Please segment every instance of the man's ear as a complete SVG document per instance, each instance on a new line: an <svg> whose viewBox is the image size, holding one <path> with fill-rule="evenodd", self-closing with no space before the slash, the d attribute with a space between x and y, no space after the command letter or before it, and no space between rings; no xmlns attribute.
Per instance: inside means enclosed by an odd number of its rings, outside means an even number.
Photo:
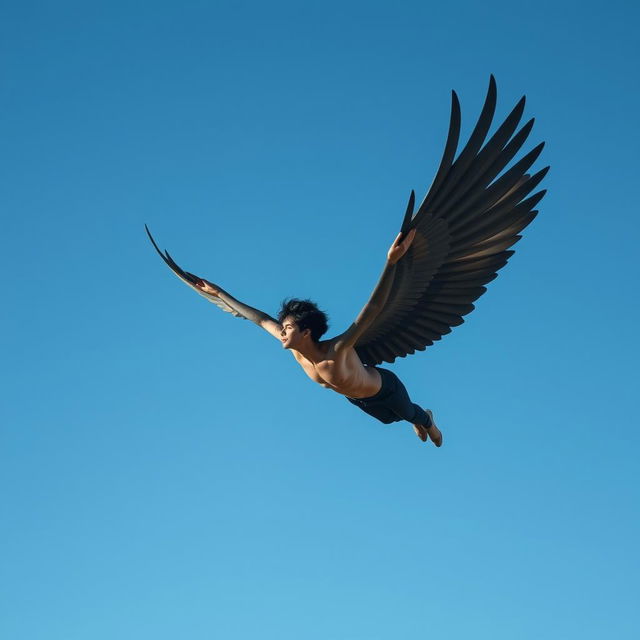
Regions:
<svg viewBox="0 0 640 640"><path fill-rule="evenodd" d="M310 337L311 335L311 331L309 328L305 328L302 333L303 337Z"/></svg>

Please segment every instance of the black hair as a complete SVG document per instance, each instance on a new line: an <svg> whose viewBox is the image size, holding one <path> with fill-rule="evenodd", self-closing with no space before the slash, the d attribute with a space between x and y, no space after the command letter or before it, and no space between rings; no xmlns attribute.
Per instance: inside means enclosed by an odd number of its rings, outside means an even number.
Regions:
<svg viewBox="0 0 640 640"><path fill-rule="evenodd" d="M286 317L292 317L300 330L310 329L312 339L317 343L320 338L328 329L328 316L312 301L307 299L303 300L294 298L283 300L282 304L277 316L278 322L282 323Z"/></svg>

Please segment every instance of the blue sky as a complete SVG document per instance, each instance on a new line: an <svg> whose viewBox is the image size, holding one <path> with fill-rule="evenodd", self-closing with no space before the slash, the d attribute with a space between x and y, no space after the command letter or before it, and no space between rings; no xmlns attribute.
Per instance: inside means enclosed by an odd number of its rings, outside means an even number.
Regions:
<svg viewBox="0 0 640 640"><path fill-rule="evenodd" d="M396 638L637 638L638 558L637 284L638 10L625 3L382 3L112 2L5 3L0 10L3 259L1 451L2 507L0 633L15 640L226 638L376 640ZM446 438L442 449L421 445L408 425L384 426L310 381L270 336L208 304L180 283L158 259L144 235L144 222L183 266L222 285L238 298L273 314L284 296L311 296L330 312L332 334L346 329L370 294L413 187L421 198L437 168L447 129L451 88L460 95L466 134L481 108L490 72L498 79L499 118L525 93L527 117L537 117L530 143L548 142L538 167L551 164L546 196L511 261L463 325L427 351L392 365L416 401L433 409Z"/></svg>

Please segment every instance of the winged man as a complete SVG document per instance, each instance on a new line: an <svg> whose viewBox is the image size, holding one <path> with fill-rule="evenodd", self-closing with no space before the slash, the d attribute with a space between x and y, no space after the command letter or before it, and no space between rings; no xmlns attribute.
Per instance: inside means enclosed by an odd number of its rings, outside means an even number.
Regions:
<svg viewBox="0 0 640 640"><path fill-rule="evenodd" d="M515 251L509 249L522 237L518 235L537 215L535 208L545 193L545 189L530 195L546 174L549 166L532 175L527 173L545 145L541 143L508 167L533 129L533 118L518 129L525 105L524 96L487 141L495 110L497 93L493 75L479 119L463 149L457 154L461 121L459 100L453 91L449 131L440 165L429 191L415 213L415 193L411 193L401 229L388 251L381 278L357 318L345 331L330 339L321 339L328 328L327 317L312 300L286 299L275 318L242 302L216 284L181 269L167 252L161 252L147 228L150 240L167 265L189 286L227 312L251 321L279 340L313 381L346 397L348 401L385 424L407 421L420 439L440 447L444 439L431 411L412 401L402 381L391 371L378 365L423 350L461 323L490 283Z"/></svg>

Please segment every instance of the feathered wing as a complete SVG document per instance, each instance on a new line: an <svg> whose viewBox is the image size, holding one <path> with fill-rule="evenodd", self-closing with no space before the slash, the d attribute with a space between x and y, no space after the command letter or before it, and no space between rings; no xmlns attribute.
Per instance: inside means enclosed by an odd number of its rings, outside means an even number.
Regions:
<svg viewBox="0 0 640 640"><path fill-rule="evenodd" d="M426 348L463 322L463 316L474 309L473 302L486 291L485 285L496 277L514 251L508 249L520 239L519 233L536 217L535 207L545 194L543 190L529 196L548 171L549 166L532 175L527 173L545 144L539 144L505 171L526 140L533 125L533 118L516 132L523 113L525 101L524 97L485 143L495 110L497 93L494 79L491 75L487 96L478 121L465 146L457 156L461 117L458 97L453 91L449 131L442 159L432 185L417 211L413 214L415 197L412 191L401 229L403 233L416 229L414 241L405 255L397 264L391 292L383 310L358 340L354 347L364 364L373 365L388 362Z"/></svg>
<svg viewBox="0 0 640 640"><path fill-rule="evenodd" d="M175 262L167 251L162 252L155 241L146 224L145 226L146 232L155 249L163 260L176 275L196 292L223 310L237 317L244 317L218 297L204 292L195 285L200 279L190 273L185 271Z"/></svg>

